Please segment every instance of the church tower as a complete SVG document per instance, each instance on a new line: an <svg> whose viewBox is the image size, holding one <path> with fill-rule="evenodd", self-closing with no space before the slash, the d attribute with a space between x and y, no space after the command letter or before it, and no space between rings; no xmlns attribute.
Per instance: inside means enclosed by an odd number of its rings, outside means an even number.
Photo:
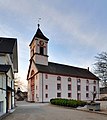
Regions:
<svg viewBox="0 0 107 120"><path fill-rule="evenodd" d="M48 65L48 54L47 56L48 52L48 43L49 39L46 37L44 35L40 29L39 27L41 26L38 24L38 28L35 35L34 36L29 46L30 46L30 59L32 60L33 59L34 60L36 64L47 65Z"/></svg>

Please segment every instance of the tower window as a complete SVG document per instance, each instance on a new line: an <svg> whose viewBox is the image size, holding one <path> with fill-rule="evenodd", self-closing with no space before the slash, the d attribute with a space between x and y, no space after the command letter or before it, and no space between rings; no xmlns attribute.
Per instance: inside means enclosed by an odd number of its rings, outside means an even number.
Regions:
<svg viewBox="0 0 107 120"><path fill-rule="evenodd" d="M40 55L44 55L44 48L42 47L40 47Z"/></svg>

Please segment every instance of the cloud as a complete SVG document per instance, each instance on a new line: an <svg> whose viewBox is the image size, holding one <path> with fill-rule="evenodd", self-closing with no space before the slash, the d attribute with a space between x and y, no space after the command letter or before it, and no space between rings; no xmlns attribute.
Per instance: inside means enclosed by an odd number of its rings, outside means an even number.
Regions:
<svg viewBox="0 0 107 120"><path fill-rule="evenodd" d="M102 33L102 30L104 26L101 26L98 24L97 23L98 20L96 18L96 21L93 21L94 14L93 14L89 16L85 14L81 14L83 13L72 11L75 13L67 14L62 14L62 12L58 11L56 11L58 10L50 7L52 6L43 6L41 12L45 11L46 15L47 16L49 16L47 17L49 18L45 17L50 20L47 20L52 22L48 23L56 27L56 29L61 30L61 33L60 30L58 34L61 34L62 30L64 34L68 34L70 37L71 38L67 38L67 40L71 45L72 43L70 42L72 42L71 40L72 38L78 42L80 43L78 44L82 44L88 47L92 47L97 50L107 50L107 48L105 44L107 37L107 35L104 33ZM62 39L56 42L60 42L60 41L65 43L65 39Z"/></svg>
<svg viewBox="0 0 107 120"><path fill-rule="evenodd" d="M23 14L27 15L27 13L29 9L32 9L31 4L32 3L27 0L17 0L19 1L15 0L10 0L12 1L8 0L2 0L4 1L0 1L0 9L5 9L3 10L7 11L17 14ZM26 1L27 1L27 2L26 3ZM28 10L27 10L27 9L28 9Z"/></svg>
<svg viewBox="0 0 107 120"><path fill-rule="evenodd" d="M87 12L83 13L75 9L74 10L73 4L71 4L71 8L67 9L68 8L62 10L66 12L62 12L60 5L56 7L51 2L38 0L31 0L33 1L25 0L17 0L19 1L13 0L4 0L0 1L0 11L3 11L3 14L9 14L10 20L9 24L8 22L4 20L0 26L0 31L1 35L8 36L16 37L18 38L19 46L19 64L20 72L19 74L23 73L25 77L26 79L26 75L24 73L27 73L27 71L29 60L29 48L28 46L33 36L35 31L36 25L39 17L41 17L42 18L41 23L41 27L44 33L48 36L49 36L50 42L50 54L50 60L55 61L53 60L69 64L71 63L75 65L80 65L85 64L82 66L87 66L91 65L93 55L93 53L94 55L96 50L98 52L103 50L103 51L107 50L106 43L107 35L103 32L102 31L103 26L100 25L96 23L99 20L93 21L93 19L95 14L86 14ZM11 19L15 24L16 25L12 26ZM55 5L57 5L57 3L55 0ZM61 58L58 57L61 55ZM86 50L86 48L88 49L90 50ZM1 18L2 20L2 15ZM82 57L80 56L83 55Z"/></svg>
<svg viewBox="0 0 107 120"><path fill-rule="evenodd" d="M28 48L29 43L27 39L28 38L24 36L16 30L11 28L7 26L2 24L1 26L0 24L0 30L1 28L0 33L0 35L3 37L10 37L8 38L13 37L17 38L18 46L18 63L19 71L19 75L21 75L21 80L26 80L28 66L29 60L29 46Z"/></svg>

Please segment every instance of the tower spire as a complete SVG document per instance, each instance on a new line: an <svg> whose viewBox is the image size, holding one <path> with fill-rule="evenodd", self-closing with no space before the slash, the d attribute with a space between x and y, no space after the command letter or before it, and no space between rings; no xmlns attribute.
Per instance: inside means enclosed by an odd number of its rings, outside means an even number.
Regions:
<svg viewBox="0 0 107 120"><path fill-rule="evenodd" d="M38 24L38 29L40 26L40 24Z"/></svg>

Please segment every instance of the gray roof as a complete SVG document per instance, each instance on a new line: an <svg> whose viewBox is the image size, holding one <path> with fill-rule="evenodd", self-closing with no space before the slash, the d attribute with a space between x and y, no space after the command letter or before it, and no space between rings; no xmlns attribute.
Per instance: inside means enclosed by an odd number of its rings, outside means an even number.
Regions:
<svg viewBox="0 0 107 120"><path fill-rule="evenodd" d="M7 73L11 67L11 65L1 65L0 63L0 72L4 72Z"/></svg>
<svg viewBox="0 0 107 120"><path fill-rule="evenodd" d="M92 73L88 70L86 69L76 67L67 65L60 64L51 62L48 62L48 66L45 65L35 64L38 70L38 72L49 73L51 74L62 75L75 77L89 79L94 79L99 80L99 78L97 77Z"/></svg>
<svg viewBox="0 0 107 120"><path fill-rule="evenodd" d="M17 46L17 39L15 38L10 38L0 37L0 53L4 53L12 55L11 56L11 58L13 62L14 72L18 72L18 59Z"/></svg>
<svg viewBox="0 0 107 120"><path fill-rule="evenodd" d="M50 40L45 36L44 35L40 29L41 28L38 28L36 33L35 36L36 37L46 40Z"/></svg>
<svg viewBox="0 0 107 120"><path fill-rule="evenodd" d="M0 37L0 53L11 53L12 54L13 53L13 49L16 41L18 39L12 38L6 38Z"/></svg>
<svg viewBox="0 0 107 120"><path fill-rule="evenodd" d="M34 36L29 46L31 45L35 37L40 38L47 41L49 40L42 32L39 27L38 28L35 35Z"/></svg>

